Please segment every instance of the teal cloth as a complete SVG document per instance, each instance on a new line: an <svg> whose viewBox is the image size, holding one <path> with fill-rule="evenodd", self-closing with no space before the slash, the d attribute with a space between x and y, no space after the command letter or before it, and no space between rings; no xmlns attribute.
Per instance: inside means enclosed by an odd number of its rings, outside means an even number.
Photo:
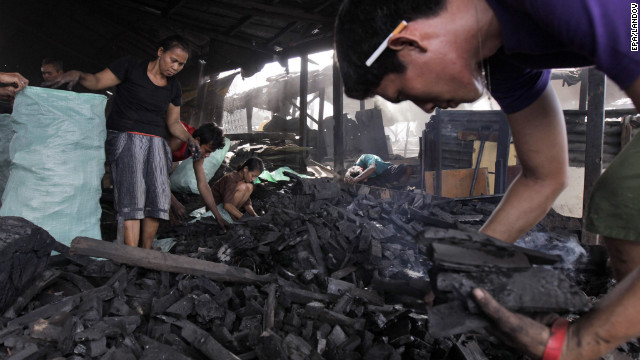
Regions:
<svg viewBox="0 0 640 360"><path fill-rule="evenodd" d="M13 126L11 122L11 114L0 114L0 196L1 196L7 183L9 177L11 161L9 154L9 145L14 134ZM0 200L0 206L2 204Z"/></svg>
<svg viewBox="0 0 640 360"><path fill-rule="evenodd" d="M76 235L101 239L100 219L101 213L100 198L102 194L101 180L104 173L106 128L104 111L107 100L103 95L81 93L28 86L17 94L11 119L15 134L11 139L9 155L11 163L10 172L2 198L1 216L17 216L22 217L45 229L58 241L68 246Z"/></svg>
<svg viewBox="0 0 640 360"><path fill-rule="evenodd" d="M189 215L196 218L189 223L193 223L200 220L204 217L215 217L211 211L206 211L206 207L202 207L193 211ZM225 219L229 224L233 224L234 222L230 215L224 208L224 204L218 204L217 206L218 210L224 220Z"/></svg>
<svg viewBox="0 0 640 360"><path fill-rule="evenodd" d="M355 166L359 166L365 170L375 163L376 167L376 172L369 177L371 178L380 175L384 172L389 168L391 164L382 160L379 156L372 154L364 154L356 161Z"/></svg>
<svg viewBox="0 0 640 360"><path fill-rule="evenodd" d="M225 208L224 210L224 204L218 204L217 207L220 214L224 220L231 224L234 223L234 222L231 216Z"/></svg>
<svg viewBox="0 0 640 360"><path fill-rule="evenodd" d="M285 171L293 173L303 178L309 178L309 176L302 174L297 173L288 167L282 167L277 169L272 172L265 170L260 174L254 183L261 183L260 179L265 180L270 182L285 181L291 180L290 178L284 174Z"/></svg>

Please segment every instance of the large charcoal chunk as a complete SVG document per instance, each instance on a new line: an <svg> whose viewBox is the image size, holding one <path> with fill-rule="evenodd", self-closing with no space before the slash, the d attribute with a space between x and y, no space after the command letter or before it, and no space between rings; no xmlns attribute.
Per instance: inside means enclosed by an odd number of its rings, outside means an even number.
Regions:
<svg viewBox="0 0 640 360"><path fill-rule="evenodd" d="M475 271L479 269L505 268L512 269L521 269L530 267L530 263L525 255L507 248L484 243L467 241L453 240L444 241L440 240L431 244L433 262L447 269L466 271Z"/></svg>
<svg viewBox="0 0 640 360"><path fill-rule="evenodd" d="M485 318L479 314L475 315L468 312L464 303L458 301L454 301L433 307L428 310L428 328L430 335L437 338L450 336L478 329L485 327L489 324Z"/></svg>
<svg viewBox="0 0 640 360"><path fill-rule="evenodd" d="M437 273L437 288L439 292L450 292L456 299L461 294L466 297L470 296L472 289L476 287L484 288L501 304L512 311L531 312L583 312L588 310L590 305L586 295L563 275L551 269L540 267L536 267L523 271L484 272L466 273ZM468 300L469 309L475 312L473 300Z"/></svg>
<svg viewBox="0 0 640 360"><path fill-rule="evenodd" d="M27 220L19 217L0 217L0 290L0 314L4 312L23 292L30 285L35 281L37 275L43 272L46 267L51 252L55 242L54 238L46 231Z"/></svg>

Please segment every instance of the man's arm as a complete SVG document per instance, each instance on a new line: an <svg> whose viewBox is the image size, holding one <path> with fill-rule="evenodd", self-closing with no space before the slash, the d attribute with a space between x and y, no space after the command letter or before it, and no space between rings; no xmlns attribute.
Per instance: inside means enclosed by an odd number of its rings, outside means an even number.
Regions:
<svg viewBox="0 0 640 360"><path fill-rule="evenodd" d="M170 103L168 107L167 112L166 124L170 134L182 141L187 143L188 148L190 151L194 160L198 160L202 156L199 144L189 133L185 128L180 121L180 107Z"/></svg>
<svg viewBox="0 0 640 360"><path fill-rule="evenodd" d="M167 116L166 121L167 127L171 135L177 138L183 142L187 142L192 137L182 124L181 125L180 118L180 107L170 103L167 109Z"/></svg>
<svg viewBox="0 0 640 360"><path fill-rule="evenodd" d="M620 344L640 336L640 311L637 311L638 299L640 299L640 267L631 273L597 304L596 308L577 320L569 326L560 360L595 360L615 349ZM510 312L499 304L488 293L476 288L473 293L480 307L493 321L494 329L498 331L497 335L507 343L541 359L550 335L549 327L520 314Z"/></svg>
<svg viewBox="0 0 640 360"><path fill-rule="evenodd" d="M375 173L376 169L376 166L374 161L365 171L355 178L345 177L345 181L350 184L366 181L371 175Z"/></svg>
<svg viewBox="0 0 640 360"><path fill-rule="evenodd" d="M631 272L608 294L600 301L594 309L583 316L570 325L566 336L561 357L562 360L585 359L597 359L614 349L620 344L640 336L640 312L636 311L640 296L640 267ZM483 311L493 320L494 329L498 331L498 336L510 345L541 358L550 335L549 327L520 314L510 312L499 304L483 290L476 289L472 292ZM632 100L636 108L640 110L640 77L625 91Z"/></svg>
<svg viewBox="0 0 640 360"><path fill-rule="evenodd" d="M15 97L16 93L21 90L28 85L29 81L20 74L18 73L8 73L0 72L0 97L7 97L11 98Z"/></svg>
<svg viewBox="0 0 640 360"><path fill-rule="evenodd" d="M211 210L218 222L220 226L224 229L228 223L224 220L220 214L216 204L210 187L208 184L204 170L203 164L204 162L204 157L193 161L193 167L197 183L197 186L202 199L209 210Z"/></svg>
<svg viewBox="0 0 640 360"><path fill-rule="evenodd" d="M509 188L500 204L482 228L482 232L512 244L543 218L567 183L568 161L568 149L564 117L554 91L550 84L542 95L532 104L521 111L507 116L513 137L516 150L522 166L522 172Z"/></svg>
<svg viewBox="0 0 640 360"><path fill-rule="evenodd" d="M45 86L58 87L63 84L68 83L67 89L71 90L74 85L79 82L81 85L90 90L100 90L115 86L121 83L121 80L108 68L107 68L95 74L85 73L75 70L68 71L61 75L59 79L52 81L45 82L41 85Z"/></svg>

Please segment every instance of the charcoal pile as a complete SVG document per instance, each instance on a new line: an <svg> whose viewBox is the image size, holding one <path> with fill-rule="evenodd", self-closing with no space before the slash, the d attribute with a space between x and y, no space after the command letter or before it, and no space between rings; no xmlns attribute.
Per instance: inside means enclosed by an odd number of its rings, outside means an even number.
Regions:
<svg viewBox="0 0 640 360"><path fill-rule="evenodd" d="M526 275L533 279L556 272L550 269L532 268L531 264L556 264L558 256L511 246L503 247L475 233L496 205L488 202L456 201L418 193L393 192L390 198L378 199L361 190L344 189L327 179L302 179L292 176L292 181L256 185L252 204L261 217L242 218L224 234L212 218L169 229L160 235L178 239L172 255L77 237L67 257L56 256L11 309L1 309L0 342L4 344L0 359L252 359L525 359L483 333L481 320L463 293L472 281L488 287L505 279L464 277L469 269L497 270L484 263L491 255L513 254L505 260L510 267L534 272ZM452 331L438 333L431 317L427 309L450 304L461 305L471 320ZM544 310L578 312L586 309L589 304L560 301ZM475 252L480 261L460 263L455 251ZM505 294L504 300L520 306L523 299ZM113 258L101 262L85 255ZM574 289L575 285L562 282L557 285ZM457 324L436 326L448 330Z"/></svg>

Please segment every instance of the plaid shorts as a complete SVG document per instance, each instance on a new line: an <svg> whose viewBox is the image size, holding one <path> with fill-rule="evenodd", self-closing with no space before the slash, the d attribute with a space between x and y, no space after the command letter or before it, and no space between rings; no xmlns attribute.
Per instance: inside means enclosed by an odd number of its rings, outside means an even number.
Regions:
<svg viewBox="0 0 640 360"><path fill-rule="evenodd" d="M107 135L106 150L107 159L111 168L112 183L114 188L115 208L119 216L125 220L138 219L149 217L169 220L170 196L169 176L171 168L171 153L165 138L109 130Z"/></svg>

